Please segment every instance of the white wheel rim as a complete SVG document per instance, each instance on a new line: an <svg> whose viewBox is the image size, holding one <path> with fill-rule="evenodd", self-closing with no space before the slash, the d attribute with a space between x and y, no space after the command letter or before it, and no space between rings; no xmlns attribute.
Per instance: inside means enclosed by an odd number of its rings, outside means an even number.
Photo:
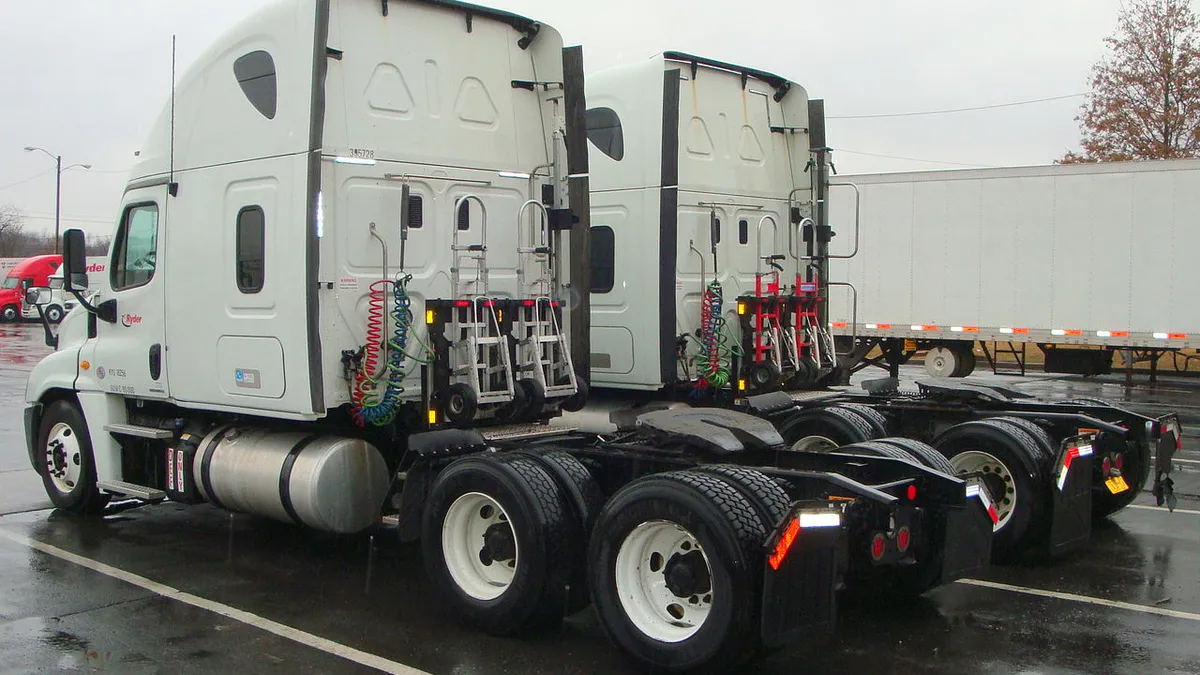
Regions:
<svg viewBox="0 0 1200 675"><path fill-rule="evenodd" d="M794 443L791 447L791 451L802 452L825 453L834 451L839 447L837 443L827 437L814 435L802 438Z"/></svg>
<svg viewBox="0 0 1200 675"><path fill-rule="evenodd" d="M988 488L991 498L997 509L998 520L993 527L994 532L1003 529L1009 522L1018 502L1018 495L1014 478L1008 467L996 457L987 452L976 450L969 450L949 459L958 475L977 472L996 477L991 481L985 481L984 485ZM1005 486L1003 491L999 493L993 488L998 479Z"/></svg>
<svg viewBox="0 0 1200 675"><path fill-rule="evenodd" d="M70 494L79 483L82 472L82 454L77 435L69 424L60 422L51 427L45 447L45 465L47 473L56 489L63 494Z"/></svg>
<svg viewBox="0 0 1200 675"><path fill-rule="evenodd" d="M463 592L478 600L492 600L502 595L511 585L519 559L519 546L507 512L492 498L479 492L470 492L461 496L452 503L443 521L442 530L442 547L445 564L453 580ZM512 558L491 559L487 538L489 530L497 526L506 530L512 546Z"/></svg>
<svg viewBox="0 0 1200 675"><path fill-rule="evenodd" d="M927 370L932 376L939 377L949 377L957 367L957 359L954 353L947 348L941 347L936 347L928 352L926 360Z"/></svg>
<svg viewBox="0 0 1200 675"><path fill-rule="evenodd" d="M641 633L660 642L677 643L689 639L701 629L711 612L713 596L717 591L712 586L711 564L695 536L675 522L656 520L642 523L624 539L617 554L615 579L618 596L627 617ZM678 595L668 584L667 572L671 566L685 564L684 555L692 564L701 559L709 581L705 590L703 584L686 590L697 591L688 595Z"/></svg>

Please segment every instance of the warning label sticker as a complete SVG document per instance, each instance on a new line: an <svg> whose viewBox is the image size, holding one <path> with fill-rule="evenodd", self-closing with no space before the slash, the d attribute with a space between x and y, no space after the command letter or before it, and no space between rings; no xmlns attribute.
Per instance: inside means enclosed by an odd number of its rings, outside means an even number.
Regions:
<svg viewBox="0 0 1200 675"><path fill-rule="evenodd" d="M339 290L358 290L358 282L357 278L351 277L341 277L338 283Z"/></svg>

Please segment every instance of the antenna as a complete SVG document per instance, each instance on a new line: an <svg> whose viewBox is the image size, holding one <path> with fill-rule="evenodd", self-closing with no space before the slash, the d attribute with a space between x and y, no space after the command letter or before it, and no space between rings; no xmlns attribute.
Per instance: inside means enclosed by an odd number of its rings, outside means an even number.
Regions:
<svg viewBox="0 0 1200 675"><path fill-rule="evenodd" d="M176 35L172 34L171 77L170 113L169 166L169 174L168 191L171 196L177 196L178 186L174 179L174 154L175 132L175 105L176 83Z"/></svg>

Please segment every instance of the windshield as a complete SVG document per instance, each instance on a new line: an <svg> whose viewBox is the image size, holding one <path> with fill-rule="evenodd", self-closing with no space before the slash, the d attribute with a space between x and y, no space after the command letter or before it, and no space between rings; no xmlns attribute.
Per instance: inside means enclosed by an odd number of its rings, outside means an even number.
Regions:
<svg viewBox="0 0 1200 675"><path fill-rule="evenodd" d="M9 277L4 280L2 288L5 289L10 289L17 288L19 281L19 277Z"/></svg>

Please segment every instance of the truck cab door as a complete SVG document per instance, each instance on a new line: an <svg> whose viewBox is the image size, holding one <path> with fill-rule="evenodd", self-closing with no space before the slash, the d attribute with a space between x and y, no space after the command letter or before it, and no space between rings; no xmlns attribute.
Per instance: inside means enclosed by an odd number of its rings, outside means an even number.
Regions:
<svg viewBox="0 0 1200 675"><path fill-rule="evenodd" d="M158 252L162 249L165 230L161 221L161 192L151 195L152 190L128 193L118 230L112 245L108 278L93 303L116 302L116 322L97 320L95 334L81 353L81 360L90 360L96 388L104 392L143 398L166 398L169 394L165 369L165 274L158 260Z"/></svg>

